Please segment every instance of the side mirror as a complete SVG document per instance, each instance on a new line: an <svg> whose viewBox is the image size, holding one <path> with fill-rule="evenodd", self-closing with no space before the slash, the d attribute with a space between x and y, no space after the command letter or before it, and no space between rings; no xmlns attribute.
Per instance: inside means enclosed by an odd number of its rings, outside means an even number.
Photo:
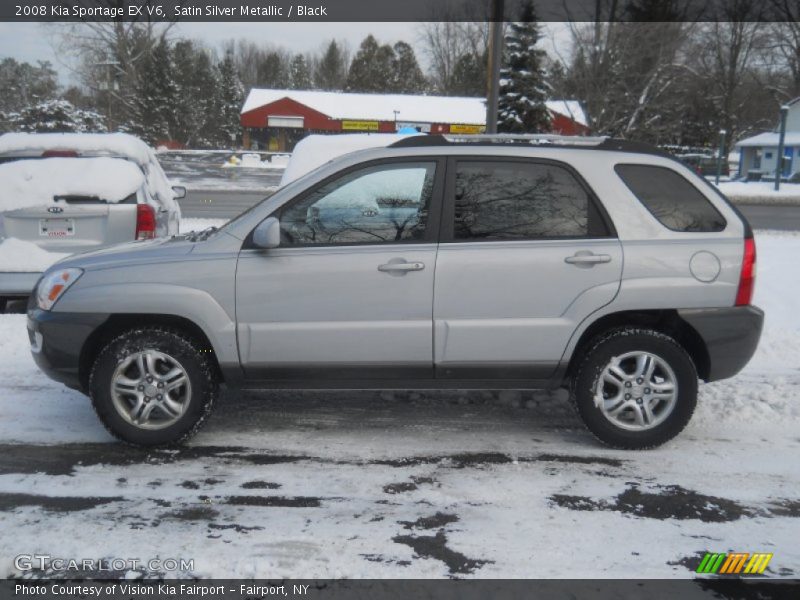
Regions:
<svg viewBox="0 0 800 600"><path fill-rule="evenodd" d="M258 247L264 249L269 249L276 248L280 245L281 233L279 220L274 217L269 217L260 223L255 229L253 233L253 243Z"/></svg>
<svg viewBox="0 0 800 600"><path fill-rule="evenodd" d="M181 186L172 186L172 190L174 194L174 198L177 199L182 199L186 197L187 193L187 191L185 187Z"/></svg>

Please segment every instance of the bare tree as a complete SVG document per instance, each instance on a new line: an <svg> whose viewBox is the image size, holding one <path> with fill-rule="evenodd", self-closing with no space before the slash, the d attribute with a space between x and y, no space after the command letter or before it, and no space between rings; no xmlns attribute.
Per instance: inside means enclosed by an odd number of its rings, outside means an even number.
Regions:
<svg viewBox="0 0 800 600"><path fill-rule="evenodd" d="M55 51L66 67L75 73L83 85L90 89L98 97L102 96L100 109L105 112L110 126L122 120L133 108L132 94L146 74L141 67L148 54L160 43L168 38L175 22L128 21L98 22L87 22L49 24ZM109 6L125 6L125 0L101 0L102 4Z"/></svg>
<svg viewBox="0 0 800 600"><path fill-rule="evenodd" d="M433 21L421 25L419 38L430 63L429 75L436 91L445 94L460 94L464 92L463 77L469 77L482 94L485 89L485 65L488 43L489 28L485 19L488 13L488 3L476 0L470 2L459 3L455 6L445 2L437 3L432 12ZM480 70L477 74L475 66ZM472 68L466 69L469 64Z"/></svg>
<svg viewBox="0 0 800 600"><path fill-rule="evenodd" d="M731 0L722 7L724 21L707 23L703 26L695 46L690 53L692 60L689 65L705 82L707 94L716 111L718 127L727 130L727 146L747 127L743 116L751 109L754 101L748 81L753 79L754 63L765 42L767 30L765 24L757 21L761 17L762 5L758 0Z"/></svg>

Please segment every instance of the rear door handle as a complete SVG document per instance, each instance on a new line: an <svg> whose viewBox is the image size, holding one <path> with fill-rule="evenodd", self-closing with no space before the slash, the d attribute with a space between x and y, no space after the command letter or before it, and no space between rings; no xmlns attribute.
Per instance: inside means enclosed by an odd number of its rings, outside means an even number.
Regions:
<svg viewBox="0 0 800 600"><path fill-rule="evenodd" d="M398 272L419 271L424 269L425 265L421 262L392 262L384 264L378 266L378 270L382 272Z"/></svg>
<svg viewBox="0 0 800 600"><path fill-rule="evenodd" d="M590 266L601 263L607 263L611 261L611 256L606 254L594 254L590 252L585 251L581 252L577 252L575 255L567 257L564 259L566 263L581 266L583 265Z"/></svg>

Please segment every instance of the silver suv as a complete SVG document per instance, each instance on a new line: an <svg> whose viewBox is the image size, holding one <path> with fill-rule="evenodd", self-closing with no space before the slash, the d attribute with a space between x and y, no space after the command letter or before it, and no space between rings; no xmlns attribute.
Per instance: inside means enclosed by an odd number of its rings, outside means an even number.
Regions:
<svg viewBox="0 0 800 600"><path fill-rule="evenodd" d="M222 227L171 239L136 242L66 259L45 272L28 307L28 329L35 361L50 377L89 394L99 417L112 434L128 442L148 446L179 442L193 434L208 417L221 384L249 388L401 388L520 389L568 387L580 416L597 438L614 447L636 449L660 445L683 430L695 407L699 380L711 381L734 376L755 353L764 313L751 304L755 271L755 241L746 220L719 193L680 162L647 145L602 138L412 136L386 147L355 152L321 165Z"/></svg>

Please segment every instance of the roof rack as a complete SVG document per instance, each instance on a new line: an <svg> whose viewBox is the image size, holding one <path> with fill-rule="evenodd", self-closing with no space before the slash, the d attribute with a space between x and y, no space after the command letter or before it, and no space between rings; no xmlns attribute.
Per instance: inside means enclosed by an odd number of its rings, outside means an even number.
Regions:
<svg viewBox="0 0 800 600"><path fill-rule="evenodd" d="M553 134L446 134L442 135L445 140L458 143L469 142L483 143L487 142L510 143L526 142L534 145L547 144L593 146L600 145L608 138L604 136L572 136Z"/></svg>
<svg viewBox="0 0 800 600"><path fill-rule="evenodd" d="M521 146L568 147L579 149L592 149L621 152L649 154L672 158L670 154L649 143L612 138L604 136L569 136L553 134L435 134L407 136L388 146L396 148L442 146L449 146L468 143L485 145L506 144Z"/></svg>

